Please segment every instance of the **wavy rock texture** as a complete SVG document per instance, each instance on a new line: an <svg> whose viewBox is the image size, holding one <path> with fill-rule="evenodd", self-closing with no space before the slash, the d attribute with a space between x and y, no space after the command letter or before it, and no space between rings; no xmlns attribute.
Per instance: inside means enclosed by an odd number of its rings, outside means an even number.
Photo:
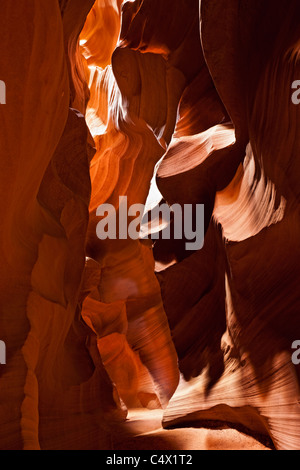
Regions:
<svg viewBox="0 0 300 470"><path fill-rule="evenodd" d="M222 429L235 428L278 450L300 448L299 367L291 362L291 344L300 337L299 304L299 168L298 107L291 102L291 83L299 78L300 12L297 1L259 0L132 0L40 0L3 2L0 26L2 32L0 77L7 87L6 105L0 105L1 199L1 229L0 338L7 346L7 364L0 365L0 449L107 449L146 445L188 449L198 440L206 448L227 448L229 439L235 440L233 447L256 448L251 437L239 444L235 429L222 434ZM127 196L127 206L146 204L146 211L165 202L193 205L205 204L204 247L197 251L186 251L185 240L154 238L154 233L163 232L167 222L158 218L154 228L141 221L139 239L122 236L101 241L97 235L100 204L114 205L118 219L123 209L121 196ZM144 426L125 421L133 408L156 416L154 440L131 440L132 435L141 434ZM173 428L190 427L184 440ZM199 429L220 427L217 435Z"/></svg>
<svg viewBox="0 0 300 470"><path fill-rule="evenodd" d="M87 340L91 335L80 318L78 307L79 295L85 260L85 239L88 223L88 209L91 188L88 164L92 154L87 141L88 131L84 117L77 111L70 108L70 82L68 75L68 60L65 54L65 37L73 37L72 31L79 31L87 11L80 2L68 3L63 10L68 28L64 29L64 20L57 1L19 2L17 11L13 2L6 2L2 9L1 28L5 39L1 46L1 75L7 85L7 106L1 108L1 140L2 164L1 205L2 222L1 229L2 272L1 279L1 335L7 346L7 364L1 366L1 449L90 448L109 445L109 434L105 429L105 416L108 412L125 414L113 399L113 387L101 362L93 363L92 346L87 347ZM77 14L68 18L68 10L77 4ZM70 50L70 64L73 56Z"/></svg>
<svg viewBox="0 0 300 470"><path fill-rule="evenodd" d="M132 376L132 389L127 391L132 397L123 396L125 403L135 403L140 406L145 404L145 400L139 398L145 394L164 405L175 391L179 376L177 365L177 358L171 338L167 320L162 304L159 285L154 272L154 261L150 248L141 244L139 240L98 240L96 230L99 219L96 215L97 207L102 204L113 204L119 216L119 195L126 196L128 207L134 204L145 204L155 165L162 156L164 151L150 127L163 126L163 120L152 106L145 81L151 79L146 74L142 75L143 67L156 70L156 63L164 78L165 67L161 58L155 55L143 56L126 49L117 49L113 56L113 65L104 69L100 68L102 64L91 66L90 84L91 96L88 112L88 122L92 131L97 150L91 165L92 192L90 206L90 218L87 242L87 255L98 263L99 279L96 286L96 295L89 296L84 305L82 315L92 321L95 315L101 315L102 308L114 315L114 302L123 302L126 320L123 327L127 329L125 336L117 336L121 333L112 327L108 335L96 328L99 337L98 346L105 363L111 362L118 351L118 358L121 375L125 375L121 368L126 368L128 376ZM156 395L153 385L149 388L150 376L141 390L137 383L145 376L141 372L140 358L156 382L158 390ZM130 389L123 376L115 379L122 390ZM99 106L105 98L106 106ZM137 389L134 397L133 389Z"/></svg>
<svg viewBox="0 0 300 470"><path fill-rule="evenodd" d="M204 132L197 137L179 137L170 148L158 172L159 186L165 198L181 198L183 193L175 194L173 180L183 188L188 175L189 187L195 183L194 196L202 201L210 201L215 193L212 224L221 223L224 238L222 253L212 258L212 249L208 249L210 261L223 281L216 296L215 292L216 273L206 289L204 282L196 282L200 271L210 279L205 262L197 270L196 257L204 257L211 235L211 228L207 230L205 246L203 251L180 261L185 255L181 251L173 252L173 258L181 262L159 273L164 303L174 337L176 349L180 348L181 367L184 377L164 416L164 427L205 421L226 420L259 433L268 434L277 449L299 449L299 392L298 385L299 369L291 363L291 345L294 338L299 336L298 296L295 283L299 272L296 259L291 253L297 253L298 213L297 192L291 178L298 173L296 160L292 157L298 145L293 128L297 121L297 108L291 103L289 85L297 72L298 10L292 1L287 12L283 5L274 12L272 2L266 2L263 6L257 2L212 2L201 1L201 34L204 53L211 75L234 126L236 141L232 149L239 147L249 139L243 164L236 168L236 175L226 189L222 177L228 173L221 170L223 165L237 165L238 159L232 151L218 162L219 151L212 141L208 148ZM188 272L195 272L195 282L188 281L189 289L196 297L182 319L179 313L176 294L184 277L180 272L183 268ZM186 346L182 345L180 336L176 339L181 323L195 322L196 315L199 323L205 319L214 331L210 334L208 326L199 333L199 346L196 351L191 346L197 342L185 336ZM224 294L226 300L222 327L220 301ZM214 357L218 350L224 352L218 362ZM210 299L218 313L206 305ZM186 152L190 152L192 156L186 164ZM203 174L208 177L202 184L200 178ZM213 28L223 32L223 36L216 34ZM193 157L197 150L198 164ZM217 336L216 347L211 340ZM158 260L162 257L158 249ZM199 285L203 286L202 296Z"/></svg>

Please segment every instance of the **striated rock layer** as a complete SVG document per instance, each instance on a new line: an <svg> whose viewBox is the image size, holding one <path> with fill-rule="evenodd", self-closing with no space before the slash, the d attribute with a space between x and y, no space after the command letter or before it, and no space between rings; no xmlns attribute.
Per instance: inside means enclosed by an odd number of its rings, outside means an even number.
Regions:
<svg viewBox="0 0 300 470"><path fill-rule="evenodd" d="M6 97L0 103L1 222L0 340L6 342L6 364L0 364L0 449L110 449L126 429L126 416L131 409L154 410L165 430L158 433L164 440L169 427L199 428L195 435L191 430L191 448L202 427L237 428L278 449L296 449L300 447L299 366L292 363L292 343L300 338L299 303L299 170L298 107L291 100L293 82L299 78L300 12L297 1L259 0L132 0L38 0L13 2L8 0L1 7L0 79L5 85ZM140 236L133 239L119 232L126 196L126 206L148 214L164 204L190 204L195 217L197 204L204 204L204 247L188 252L186 236L163 238L164 228L174 228L175 221L157 217L152 226L140 217ZM112 205L116 211L118 236L104 239L99 238L99 223ZM220 433L203 447L226 448ZM242 447L256 448L250 437ZM127 219L127 229L135 218L133 212ZM190 447L176 438L173 445ZM128 448L140 441L126 440Z"/></svg>

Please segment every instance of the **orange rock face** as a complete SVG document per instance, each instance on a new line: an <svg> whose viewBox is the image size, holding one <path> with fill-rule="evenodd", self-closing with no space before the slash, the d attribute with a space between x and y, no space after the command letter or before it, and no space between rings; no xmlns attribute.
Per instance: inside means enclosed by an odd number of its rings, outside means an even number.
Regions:
<svg viewBox="0 0 300 470"><path fill-rule="evenodd" d="M295 450L300 448L299 363L292 344L300 339L299 250L299 146L298 127L300 108L292 95L299 79L300 13L297 0L285 4L277 0L176 0L32 0L1 4L0 84L1 222L0 332L1 347L0 368L0 449L115 449L125 444L117 443L134 408L140 413L156 412L164 429L157 435L164 439L169 428L193 427L223 427L237 428L276 449ZM164 205L189 205L194 217L200 204L204 206L204 247L188 251L186 230L179 238L173 230L164 238L165 228L176 228L175 216L144 221L151 211ZM115 226L116 236L99 237L99 223L105 215ZM136 226L138 237L124 235L123 200L132 210L125 222L126 230ZM209 434L209 448L228 448L226 442ZM174 444L191 450L196 439L183 443ZM255 447L250 437L243 446Z"/></svg>

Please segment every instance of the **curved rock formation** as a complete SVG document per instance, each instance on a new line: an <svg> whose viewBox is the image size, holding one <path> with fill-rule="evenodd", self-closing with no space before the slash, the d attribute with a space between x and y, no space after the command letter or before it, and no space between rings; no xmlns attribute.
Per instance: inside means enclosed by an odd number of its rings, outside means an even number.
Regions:
<svg viewBox="0 0 300 470"><path fill-rule="evenodd" d="M298 449L300 444L299 365L292 362L292 343L300 338L298 279L299 275L298 113L300 108L292 100L292 83L300 79L299 57L300 13L297 1L259 0L133 0L19 0L18 5L9 0L3 3L0 26L2 32L0 73L1 87L0 105L1 199L1 228L0 339L6 346L6 362L0 359L0 449L111 449L145 442L144 438L130 441L130 416L133 408L157 416L164 429L155 434L162 446L169 428L234 427L277 449ZM187 235L163 237L165 229L175 228L175 218L153 217L152 224L144 217L165 204L190 205L194 217L199 204L204 204L204 243L201 249L189 251L186 245ZM206 431L206 447L227 448L226 439L220 444L219 435ZM112 220L117 236L105 237L99 229ZM131 207L124 229L135 228L138 236L130 238L124 231L123 215ZM172 441L174 448L190 445L177 438ZM250 437L241 447L254 448Z"/></svg>
<svg viewBox="0 0 300 470"><path fill-rule="evenodd" d="M205 350L198 349L193 361L189 360L190 348L181 353L183 364L197 362L206 367L201 375L193 371L194 379L183 382L170 403L164 418L164 426L210 420L230 421L259 433L269 434L277 449L297 449L299 428L299 394L298 383L299 369L291 362L291 346L294 338L299 336L298 301L295 284L298 274L295 255L298 222L297 195L290 175L297 175L296 162L292 157L297 147L297 138L292 137L297 111L290 98L290 85L297 70L298 13L296 3L273 10L274 2L266 2L263 6L257 2L215 2L201 1L201 36L205 58L213 80L235 128L236 143L233 148L250 141L243 167L236 168L236 176L227 188L222 179L228 172L222 171L222 164L230 171L230 164L239 161L232 152L219 161L214 154L202 147L203 132L197 139L180 137L170 152L169 162L175 161L175 165L162 166L158 173L161 191L167 199L169 193L173 203L172 180L184 187L185 175L195 184L194 194L197 199L200 190L195 187L201 173L208 177L200 186L209 201L214 196L213 189L218 189L214 205L214 219L222 224L225 238L223 253L226 257L226 318L226 330L219 344L223 352L223 369L220 362L218 381L211 390L211 365ZM179 271L183 263L189 262L189 273L195 266L194 255L160 273L163 299L168 316L174 324L174 332L180 328L173 295L178 291ZM213 284L204 290L198 309L194 305L188 314L192 322L197 309L199 321L206 313L201 304L211 297L215 303L220 302L220 294L214 295ZM185 152L190 147L194 156L193 141L198 142L198 164L187 158ZM221 326L220 320L210 308L208 323ZM204 344L213 337L207 327L201 337ZM216 170L209 174L208 160L212 158ZM218 273L222 268L222 255L217 262ZM199 286L193 288L199 299ZM214 29L223 32L223 36L216 34ZM208 243L209 229L205 238ZM248 28L239 28L244 23Z"/></svg>

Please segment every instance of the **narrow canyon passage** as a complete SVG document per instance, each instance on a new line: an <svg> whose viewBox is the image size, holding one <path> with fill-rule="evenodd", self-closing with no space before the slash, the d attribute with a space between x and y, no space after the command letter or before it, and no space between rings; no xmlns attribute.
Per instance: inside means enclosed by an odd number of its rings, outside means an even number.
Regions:
<svg viewBox="0 0 300 470"><path fill-rule="evenodd" d="M6 0L1 3L0 86L1 219L0 318L0 450L300 450L299 380L300 376L300 219L299 215L300 144L300 11L297 0L90 0L17 0Z"/></svg>

